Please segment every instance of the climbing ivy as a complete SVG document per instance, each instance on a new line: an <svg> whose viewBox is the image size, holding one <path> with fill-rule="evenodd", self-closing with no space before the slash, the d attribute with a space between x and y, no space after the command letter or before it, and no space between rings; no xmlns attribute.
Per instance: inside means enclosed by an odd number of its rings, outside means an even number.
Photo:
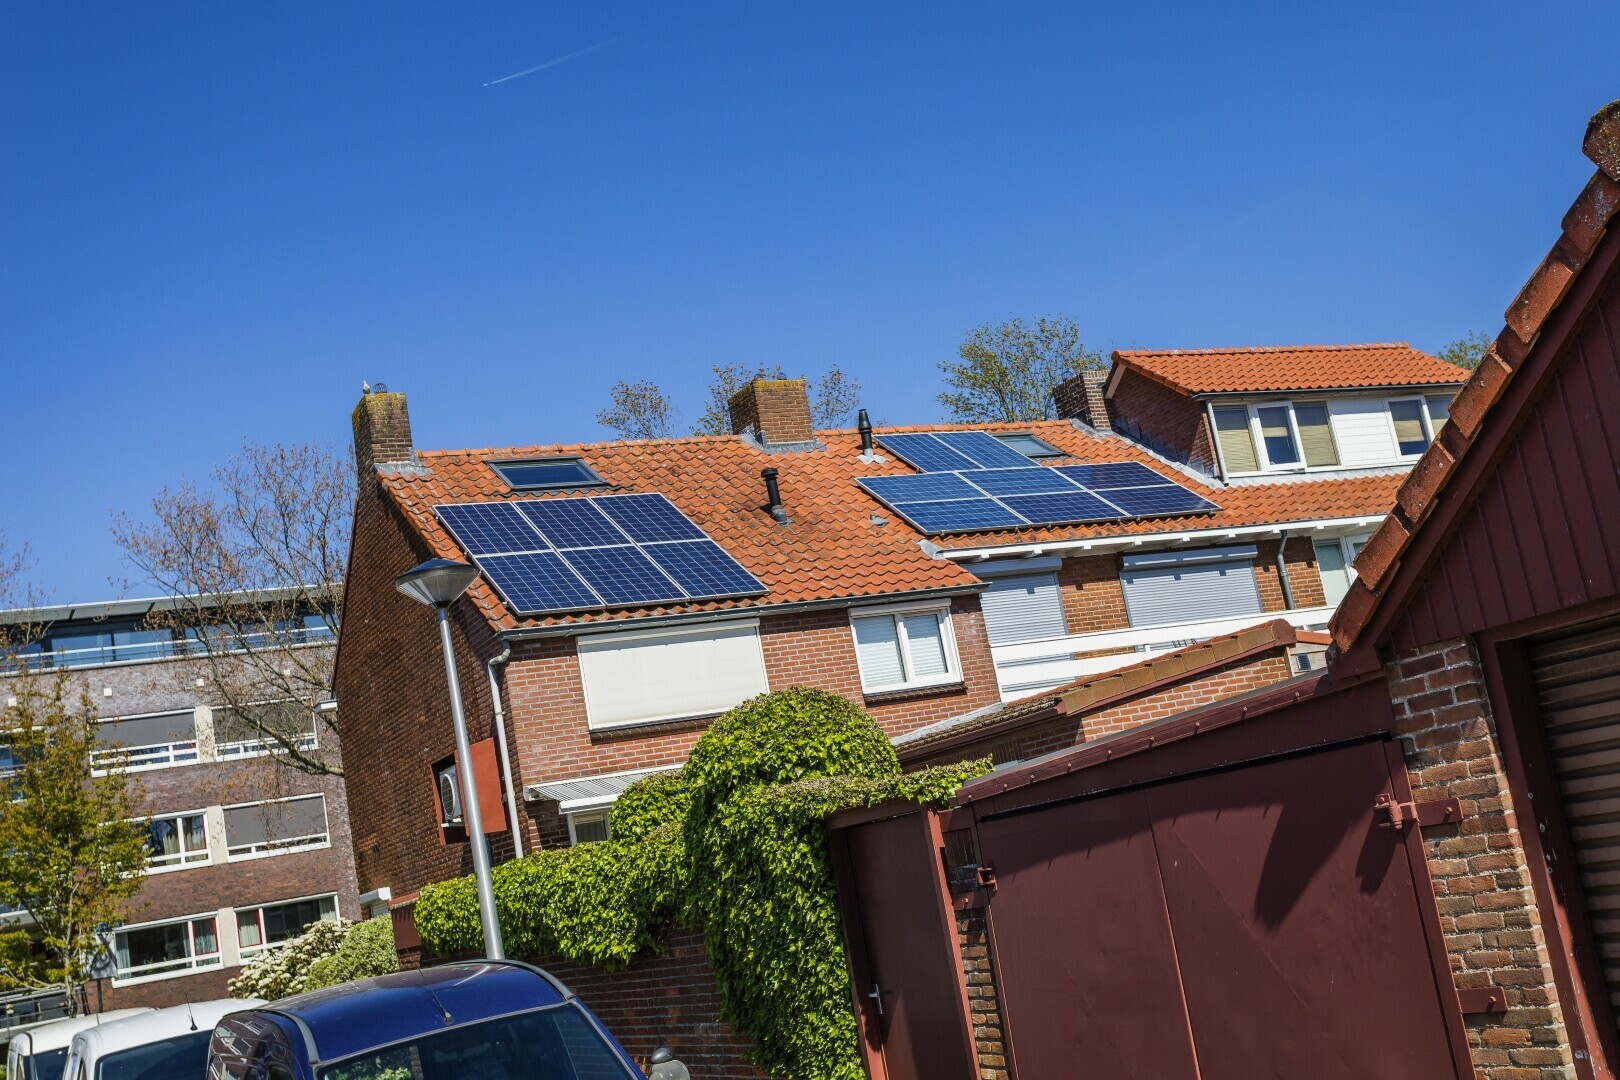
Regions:
<svg viewBox="0 0 1620 1080"><path fill-rule="evenodd" d="M514 955L549 954L615 968L656 950L661 933L675 920L702 931L720 987L724 1017L754 1041L757 1063L784 1080L861 1080L863 1072L823 820L834 812L902 799L941 804L964 782L989 770L986 760L902 774L890 741L865 712L846 700L822 691L798 688L754 698L718 719L696 745L684 769L643 779L621 795L612 812L612 840L564 849L545 850L499 867L494 872L497 908L508 950ZM440 955L478 950L482 939L473 882L466 878L424 887L414 911L424 945Z"/></svg>

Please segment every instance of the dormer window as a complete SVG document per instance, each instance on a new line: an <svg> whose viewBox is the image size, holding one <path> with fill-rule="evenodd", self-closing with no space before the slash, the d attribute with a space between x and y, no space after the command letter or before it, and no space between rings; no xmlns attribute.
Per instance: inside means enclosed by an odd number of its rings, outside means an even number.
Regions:
<svg viewBox="0 0 1620 1080"><path fill-rule="evenodd" d="M490 465L513 490L568 490L605 486L605 482L581 457L563 457L494 462Z"/></svg>
<svg viewBox="0 0 1620 1080"><path fill-rule="evenodd" d="M1283 472L1311 471L1338 468L1376 468L1410 464L1425 451L1445 422L1450 397L1438 394L1395 397L1347 394L1315 399L1211 403L1210 417L1224 477Z"/></svg>

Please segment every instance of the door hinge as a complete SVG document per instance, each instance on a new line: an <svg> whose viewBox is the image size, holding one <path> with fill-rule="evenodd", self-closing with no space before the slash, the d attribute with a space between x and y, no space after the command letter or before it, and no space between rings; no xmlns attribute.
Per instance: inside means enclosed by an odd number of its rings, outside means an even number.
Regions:
<svg viewBox="0 0 1620 1080"><path fill-rule="evenodd" d="M1455 797L1440 801L1420 802L1395 800L1388 792L1378 795L1374 805L1375 815L1381 815L1382 819L1377 822L1379 827L1400 831L1412 826L1427 827L1460 821L1462 815L1459 800Z"/></svg>
<svg viewBox="0 0 1620 1080"><path fill-rule="evenodd" d="M997 882L993 867L988 865L979 865L976 869L976 877L979 886L984 889L995 889Z"/></svg>

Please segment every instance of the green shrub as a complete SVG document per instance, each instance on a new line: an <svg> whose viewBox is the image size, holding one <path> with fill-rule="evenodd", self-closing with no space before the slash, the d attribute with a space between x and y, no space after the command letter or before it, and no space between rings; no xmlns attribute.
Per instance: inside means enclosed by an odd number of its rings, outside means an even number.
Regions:
<svg viewBox="0 0 1620 1080"><path fill-rule="evenodd" d="M682 771L649 777L628 788L612 809L612 840L565 849L545 850L499 867L494 872L497 909L508 950L514 955L552 954L614 968L657 949L659 936L673 918L701 930L720 985L723 1016L755 1041L755 1058L770 1074L792 1080L861 1080L863 1072L823 820L836 811L900 799L940 804L965 781L990 769L986 760L902 775L892 745L868 715L850 702L822 691L800 688L757 697L724 714L699 741ZM415 909L417 927L430 951L446 955L482 949L482 931L471 877L424 887Z"/></svg>
<svg viewBox="0 0 1620 1080"><path fill-rule="evenodd" d="M322 959L334 955L352 925L346 921L321 920L309 925L302 934L255 957L242 967L239 975L228 982L228 993L234 997L273 1000L299 993L305 989L304 981L312 965Z"/></svg>
<svg viewBox="0 0 1620 1080"><path fill-rule="evenodd" d="M334 953L313 962L306 973L301 990L312 990L399 971L398 957L395 947L391 917L380 916L355 924L343 938Z"/></svg>

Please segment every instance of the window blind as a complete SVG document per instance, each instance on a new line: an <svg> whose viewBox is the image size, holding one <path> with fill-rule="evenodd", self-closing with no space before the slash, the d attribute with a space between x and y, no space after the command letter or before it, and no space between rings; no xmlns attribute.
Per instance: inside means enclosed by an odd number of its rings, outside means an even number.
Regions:
<svg viewBox="0 0 1620 1080"><path fill-rule="evenodd" d="M1306 466L1334 466L1339 464L1339 458L1334 441L1326 402L1295 403L1294 410Z"/></svg>
<svg viewBox="0 0 1620 1080"><path fill-rule="evenodd" d="M1429 395L1425 400L1432 430L1437 434L1449 418L1449 410L1452 399L1451 395Z"/></svg>
<svg viewBox="0 0 1620 1080"><path fill-rule="evenodd" d="M1401 455L1411 455L1421 453L1428 444L1428 438L1423 426L1422 408L1417 401L1409 400L1390 401L1389 407L1394 426L1397 441Z"/></svg>
<svg viewBox="0 0 1620 1080"><path fill-rule="evenodd" d="M898 630L894 618L886 615L858 618L853 621L860 667L867 685L877 687L902 684L905 679L899 644Z"/></svg>
<svg viewBox="0 0 1620 1080"><path fill-rule="evenodd" d="M1260 613L1262 608L1257 589L1252 561L1246 558L1124 570L1121 579L1130 623L1133 627L1197 621Z"/></svg>
<svg viewBox="0 0 1620 1080"><path fill-rule="evenodd" d="M607 634L578 640L579 665L586 698L588 722L592 728L718 714L769 689L757 625L748 623L673 632L631 635Z"/></svg>
<svg viewBox="0 0 1620 1080"><path fill-rule="evenodd" d="M328 833L324 794L311 797L228 808L224 812L227 849L232 851L299 838L319 836Z"/></svg>
<svg viewBox="0 0 1620 1080"><path fill-rule="evenodd" d="M1065 636L1067 632L1056 573L994 578L981 596L981 605L990 644L997 645Z"/></svg>
<svg viewBox="0 0 1620 1080"><path fill-rule="evenodd" d="M1250 428L1247 409L1240 406L1226 406L1213 409L1218 445L1228 472L1237 473L1258 471L1259 463Z"/></svg>

